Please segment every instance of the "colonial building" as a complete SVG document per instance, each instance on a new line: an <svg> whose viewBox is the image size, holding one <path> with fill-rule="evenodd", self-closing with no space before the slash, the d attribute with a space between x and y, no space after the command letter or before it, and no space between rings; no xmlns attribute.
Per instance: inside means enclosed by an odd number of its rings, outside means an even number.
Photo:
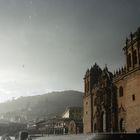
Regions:
<svg viewBox="0 0 140 140"><path fill-rule="evenodd" d="M140 127L140 116L139 118L140 112L140 27L135 33L131 33L129 38L126 39L126 43L123 49L125 55L126 61L125 66L114 73L114 75L108 71L107 66L102 70L96 63L89 71L88 69L84 77L85 93L83 99L83 104L84 110L83 114L84 130L85 133L100 132L136 132Z"/></svg>
<svg viewBox="0 0 140 140"><path fill-rule="evenodd" d="M74 134L83 133L83 120L82 122L83 114L83 108L81 107L70 107L66 108L66 109L62 116L63 120L65 117L65 119L69 119L70 121L68 127L68 133L70 134Z"/></svg>
<svg viewBox="0 0 140 140"><path fill-rule="evenodd" d="M83 108L81 107L67 107L64 113L62 114L62 118L68 118L76 120L82 120L83 116Z"/></svg>

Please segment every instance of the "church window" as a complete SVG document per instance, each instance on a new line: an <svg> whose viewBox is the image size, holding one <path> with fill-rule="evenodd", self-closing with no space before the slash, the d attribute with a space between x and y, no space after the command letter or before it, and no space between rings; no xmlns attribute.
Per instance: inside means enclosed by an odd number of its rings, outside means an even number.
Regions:
<svg viewBox="0 0 140 140"><path fill-rule="evenodd" d="M103 102L103 95L100 96L100 101Z"/></svg>
<svg viewBox="0 0 140 140"><path fill-rule="evenodd" d="M122 97L123 95L123 88L124 87L120 86L119 91L119 96Z"/></svg>
<svg viewBox="0 0 140 140"><path fill-rule="evenodd" d="M96 122L94 125L94 131L96 131Z"/></svg>
<svg viewBox="0 0 140 140"><path fill-rule="evenodd" d="M133 61L134 65L137 64L137 53L135 49L133 52Z"/></svg>
<svg viewBox="0 0 140 140"><path fill-rule="evenodd" d="M86 92L86 80L85 82L85 94Z"/></svg>
<svg viewBox="0 0 140 140"><path fill-rule="evenodd" d="M135 101L135 94L132 95L132 100Z"/></svg>
<svg viewBox="0 0 140 140"><path fill-rule="evenodd" d="M106 116L105 112L102 112L101 117L101 121L100 119L101 123L101 131L104 132L106 131Z"/></svg>
<svg viewBox="0 0 140 140"><path fill-rule="evenodd" d="M122 118L120 121L120 131L123 132L125 127L124 126L124 120Z"/></svg>
<svg viewBox="0 0 140 140"><path fill-rule="evenodd" d="M131 67L131 54L128 54L127 59L127 63L128 67Z"/></svg>
<svg viewBox="0 0 140 140"><path fill-rule="evenodd" d="M87 81L87 93L89 90L89 81Z"/></svg>

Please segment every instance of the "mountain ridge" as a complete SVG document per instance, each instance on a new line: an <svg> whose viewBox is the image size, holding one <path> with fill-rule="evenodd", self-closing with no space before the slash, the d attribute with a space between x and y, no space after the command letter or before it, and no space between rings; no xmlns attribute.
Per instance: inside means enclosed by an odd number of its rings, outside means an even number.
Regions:
<svg viewBox="0 0 140 140"><path fill-rule="evenodd" d="M82 103L83 93L79 91L71 90L66 90L56 92L58 91L51 92L44 94L40 95L28 96L20 97L11 101L6 102L4 103L0 103L0 113L1 117L3 114L4 118L21 116L28 119L28 120L41 117L51 117L54 115L61 115L62 113L66 108L67 107L74 106L78 106L82 107Z"/></svg>

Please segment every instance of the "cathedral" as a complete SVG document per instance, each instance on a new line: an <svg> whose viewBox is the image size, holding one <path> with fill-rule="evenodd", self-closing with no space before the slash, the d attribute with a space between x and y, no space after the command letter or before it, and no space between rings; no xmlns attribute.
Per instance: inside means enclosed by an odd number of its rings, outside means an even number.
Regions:
<svg viewBox="0 0 140 140"><path fill-rule="evenodd" d="M138 132L140 129L140 29L139 27L135 33L130 33L130 37L126 39L125 45L123 49L126 61L126 64L122 68L118 70L113 74L108 70L107 66L102 70L95 62L95 65L89 69L87 71L84 77L84 86L85 88L83 100L83 117L84 129L84 133L109 132Z"/></svg>

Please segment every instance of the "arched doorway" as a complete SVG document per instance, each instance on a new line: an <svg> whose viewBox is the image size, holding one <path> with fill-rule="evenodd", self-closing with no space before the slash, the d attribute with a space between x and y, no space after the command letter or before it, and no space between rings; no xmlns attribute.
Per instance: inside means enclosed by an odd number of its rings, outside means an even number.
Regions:
<svg viewBox="0 0 140 140"><path fill-rule="evenodd" d="M94 132L96 132L97 128L96 123L94 125Z"/></svg>
<svg viewBox="0 0 140 140"><path fill-rule="evenodd" d="M101 117L101 132L106 132L106 116L105 112L102 112Z"/></svg>
<svg viewBox="0 0 140 140"><path fill-rule="evenodd" d="M124 121L124 119L122 117L120 120L120 125L119 123L120 127L120 132L123 132L124 130L124 125L123 127Z"/></svg>

